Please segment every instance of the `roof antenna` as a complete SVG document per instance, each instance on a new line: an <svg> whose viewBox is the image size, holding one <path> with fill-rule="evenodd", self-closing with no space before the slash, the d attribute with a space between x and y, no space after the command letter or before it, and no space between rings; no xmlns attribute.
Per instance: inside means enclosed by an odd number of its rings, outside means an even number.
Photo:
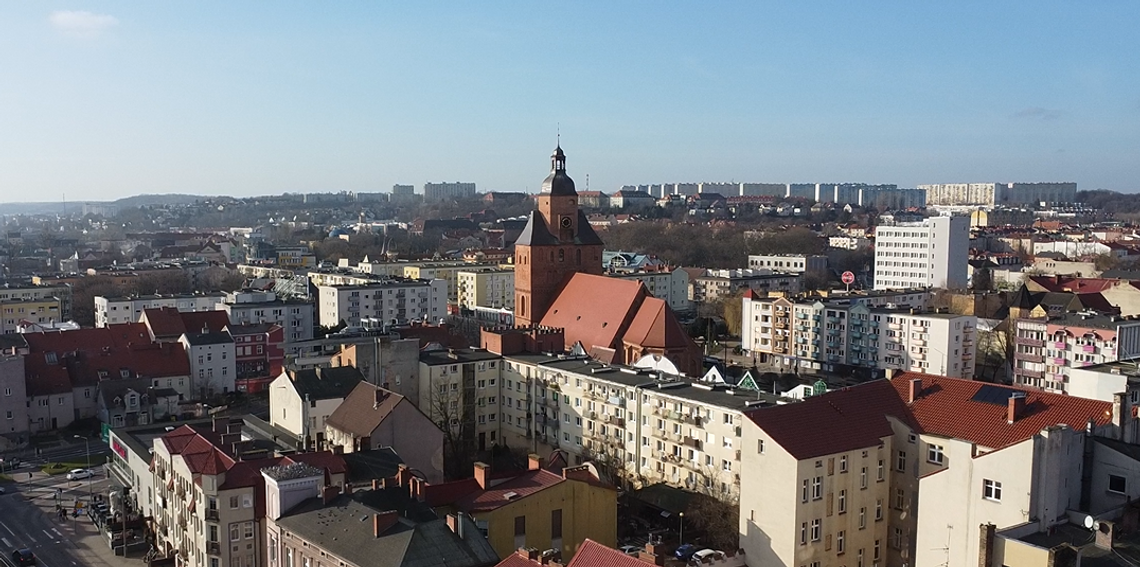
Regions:
<svg viewBox="0 0 1140 567"><path fill-rule="evenodd" d="M560 147L560 122L559 122L557 123L556 124L556 147Z"/></svg>

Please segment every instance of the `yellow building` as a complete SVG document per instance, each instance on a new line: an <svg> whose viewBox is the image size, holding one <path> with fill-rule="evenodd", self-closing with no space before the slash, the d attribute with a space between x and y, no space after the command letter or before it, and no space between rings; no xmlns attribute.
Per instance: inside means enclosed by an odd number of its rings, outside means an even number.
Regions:
<svg viewBox="0 0 1140 567"><path fill-rule="evenodd" d="M486 268L478 268L471 270L457 272L458 298L458 303L461 307L472 309L479 307L495 309L514 309L514 269Z"/></svg>
<svg viewBox="0 0 1140 567"><path fill-rule="evenodd" d="M614 488L601 482L593 466L588 464L572 467L548 466L536 455L531 455L527 471L504 475L491 473L489 465L475 462L474 478L432 486L412 478L412 493L424 499L440 514L462 512L470 516L481 531L485 532L492 547L500 557L507 557L522 546L541 550L558 549L564 558L572 556L587 538L611 547L617 544L617 493Z"/></svg>
<svg viewBox="0 0 1140 567"><path fill-rule="evenodd" d="M47 297L36 299L14 299L0 300L0 334L17 333L17 327L23 322L45 324L62 321L62 312L61 299L57 297Z"/></svg>

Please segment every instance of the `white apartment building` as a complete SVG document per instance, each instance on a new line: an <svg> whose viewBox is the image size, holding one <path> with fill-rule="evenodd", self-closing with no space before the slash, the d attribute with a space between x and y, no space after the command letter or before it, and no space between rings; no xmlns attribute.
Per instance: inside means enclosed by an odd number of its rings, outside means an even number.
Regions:
<svg viewBox="0 0 1140 567"><path fill-rule="evenodd" d="M831 300L797 301L786 297L761 298L749 294L742 301L742 348L756 357L757 362L786 367L838 371L851 365L886 370L903 370L966 378L974 376L977 317L944 313L922 313L921 309L929 297L925 291L908 292L876 295ZM895 299L883 307L883 299Z"/></svg>
<svg viewBox="0 0 1140 567"><path fill-rule="evenodd" d="M756 270L770 270L775 272L808 273L822 274L826 272L829 260L823 255L748 255L748 268Z"/></svg>
<svg viewBox="0 0 1140 567"><path fill-rule="evenodd" d="M749 289L759 292L781 292L787 294L799 293L801 274L782 274L774 273L770 270L734 269L715 269L706 271L704 275L694 278L690 283L690 298L697 302L713 302L741 291Z"/></svg>
<svg viewBox="0 0 1140 567"><path fill-rule="evenodd" d="M736 496L741 478L741 430L745 411L775 403L774 397L751 390L733 391L722 385L705 384L660 374L657 370L610 366L584 357L552 356L537 354L520 354L505 356L499 391L493 394L500 400L499 408L489 408L489 412L499 411L500 436L511 446L523 446L541 451L556 449L565 450L574 463L593 461L608 481L625 486L643 486L660 482L724 498ZM491 393L479 392L490 400Z"/></svg>
<svg viewBox="0 0 1140 567"><path fill-rule="evenodd" d="M1014 339L1015 347L1013 365L1014 381L1018 384L1044 389L1048 391L1109 400L1115 392L1105 392L1098 387L1091 390L1083 383L1077 383L1074 372L1083 368L1121 360L1133 360L1140 355L1140 321L1135 319L1084 313L1066 313L1052 318L1019 318L1014 321Z"/></svg>
<svg viewBox="0 0 1140 567"><path fill-rule="evenodd" d="M514 269L483 268L463 270L456 272L456 283L459 306L468 309L479 307L495 309L514 310Z"/></svg>
<svg viewBox="0 0 1140 567"><path fill-rule="evenodd" d="M215 308L226 312L231 324L240 325L270 323L282 326L286 343L312 339L315 325L313 303L306 301L280 298L273 292L240 291L226 294L224 300L216 304Z"/></svg>
<svg viewBox="0 0 1140 567"><path fill-rule="evenodd" d="M1050 203L1072 203L1076 201L1077 183L1067 182L1046 182L1044 183L959 183L918 185L918 189L926 190L926 200L928 204L950 206L975 205L990 207L999 206L1028 205L1035 206L1043 202Z"/></svg>
<svg viewBox="0 0 1140 567"><path fill-rule="evenodd" d="M444 182L438 183L428 182L423 184L423 195L426 202L450 199L474 197L476 193L476 184L465 182Z"/></svg>
<svg viewBox="0 0 1140 567"><path fill-rule="evenodd" d="M931 217L918 222L898 222L876 226L875 234L875 289L899 289L921 287L932 287L950 289L964 289L967 284L969 237L969 217Z"/></svg>
<svg viewBox="0 0 1140 567"><path fill-rule="evenodd" d="M205 399L214 395L235 391L236 372L235 345L233 338L228 331L188 332L178 338L185 350L190 362L191 377L195 399Z"/></svg>
<svg viewBox="0 0 1140 567"><path fill-rule="evenodd" d="M871 243L869 239L863 237L849 236L832 236L828 238L828 248L848 250L856 250L870 247Z"/></svg>
<svg viewBox="0 0 1140 567"><path fill-rule="evenodd" d="M154 308L174 308L181 312L198 312L215 310L217 305L225 301L226 293L196 293L194 294L162 295L147 295L127 297L108 297L98 296L94 297L95 307L95 324L98 329L114 324L139 322L144 310Z"/></svg>
<svg viewBox="0 0 1140 567"><path fill-rule="evenodd" d="M671 271L655 270L642 270L630 272L608 272L607 276L623 279L640 280L654 297L665 300L675 312L686 312L692 309L692 303L689 296L690 286L689 274L683 268L676 268Z"/></svg>
<svg viewBox="0 0 1140 567"><path fill-rule="evenodd" d="M373 319L400 324L415 320L435 321L447 314L447 280L417 280L393 278L364 285L319 285L318 293L319 325L334 326L343 321L350 326L359 326L362 319Z"/></svg>

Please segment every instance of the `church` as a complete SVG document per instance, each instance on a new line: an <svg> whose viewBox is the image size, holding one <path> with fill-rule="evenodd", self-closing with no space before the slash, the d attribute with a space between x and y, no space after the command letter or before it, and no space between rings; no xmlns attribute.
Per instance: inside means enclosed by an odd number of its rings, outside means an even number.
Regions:
<svg viewBox="0 0 1140 567"><path fill-rule="evenodd" d="M523 327L536 325L563 330L566 345L579 346L591 357L607 363L630 365L648 354L667 358L679 370L689 376L701 376L701 351L687 334L666 302L651 295L641 282L603 276L602 257L604 243L588 222L579 205L575 184L566 171L566 157L560 146L553 152L551 170L536 198L536 206L515 245L515 322Z"/></svg>

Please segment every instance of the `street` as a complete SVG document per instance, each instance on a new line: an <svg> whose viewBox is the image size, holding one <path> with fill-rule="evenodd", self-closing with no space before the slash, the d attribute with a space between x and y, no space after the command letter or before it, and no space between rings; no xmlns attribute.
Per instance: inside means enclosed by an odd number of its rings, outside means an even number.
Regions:
<svg viewBox="0 0 1140 567"><path fill-rule="evenodd" d="M77 518L70 515L77 500L87 502L89 492L99 493L106 490L108 482L100 470L99 475L89 481L70 482L62 475L51 477L35 471L32 478L4 485L6 493L0 496L0 555L3 567L14 567L11 554L14 550L26 548L31 549L37 557L37 565L45 567L100 567L121 566L138 560L125 560L113 556L89 517L82 511ZM67 519L61 522L55 514L57 500L68 512Z"/></svg>

